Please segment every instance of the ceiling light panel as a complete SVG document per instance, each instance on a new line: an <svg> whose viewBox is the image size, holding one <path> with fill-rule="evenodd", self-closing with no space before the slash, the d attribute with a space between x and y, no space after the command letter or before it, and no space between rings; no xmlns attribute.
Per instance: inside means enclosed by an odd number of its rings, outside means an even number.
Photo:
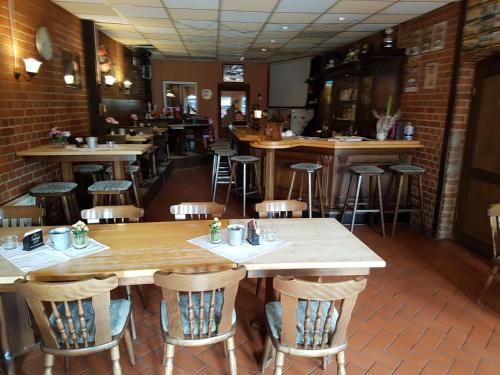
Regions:
<svg viewBox="0 0 500 375"><path fill-rule="evenodd" d="M307 25L305 24L287 24L288 29L286 30L282 30L282 25L280 24L269 23L264 26L263 31L268 32L280 31L287 32L295 32L303 30Z"/></svg>
<svg viewBox="0 0 500 375"><path fill-rule="evenodd" d="M221 0L221 10L247 11L267 12L271 12L279 0Z"/></svg>
<svg viewBox="0 0 500 375"><path fill-rule="evenodd" d="M190 1L184 0L163 0L163 3L169 8L179 8L200 9L217 10L219 6L219 0L194 0Z"/></svg>
<svg viewBox="0 0 500 375"><path fill-rule="evenodd" d="M315 23L354 23L358 22L362 20L368 16L368 14L333 14L327 13L329 14L324 14L315 21Z"/></svg>
<svg viewBox="0 0 500 375"><path fill-rule="evenodd" d="M315 20L318 16L318 13L272 13L268 21L268 22L273 23L303 23L308 24Z"/></svg>
<svg viewBox="0 0 500 375"><path fill-rule="evenodd" d="M281 0L275 10L277 12L287 12L322 13L329 9L334 3L335 5L336 0L316 0L312 1L300 0Z"/></svg>
<svg viewBox="0 0 500 375"><path fill-rule="evenodd" d="M165 8L148 7L134 6L120 5L113 8L123 16L127 17L128 16L138 17L159 18L168 18L168 17L164 9Z"/></svg>

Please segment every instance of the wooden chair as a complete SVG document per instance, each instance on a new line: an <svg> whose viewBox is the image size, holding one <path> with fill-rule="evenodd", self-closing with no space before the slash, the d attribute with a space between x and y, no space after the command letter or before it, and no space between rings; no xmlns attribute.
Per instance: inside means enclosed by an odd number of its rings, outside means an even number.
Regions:
<svg viewBox="0 0 500 375"><path fill-rule="evenodd" d="M477 303L480 303L481 299L487 290L490 286L499 270L500 266L500 257L499 253L500 247L500 204L496 204L490 206L488 210L488 214L490 221L491 230L492 236L492 250L493 256L491 260L492 265L490 273L477 300Z"/></svg>
<svg viewBox="0 0 500 375"><path fill-rule="evenodd" d="M235 300L240 280L246 276L246 268L241 266L237 268L219 272L192 274L183 274L156 272L154 276L154 284L162 288L163 298L161 306L161 324L164 341L164 359L165 375L171 375L173 371L173 364L175 345L184 346L199 346L210 345L221 342L227 342L227 355L229 359L230 375L237 375L237 369L234 340L234 336L236 328L236 317L234 309Z"/></svg>
<svg viewBox="0 0 500 375"><path fill-rule="evenodd" d="M172 205L170 208L170 213L175 216L175 220L196 220L194 219L202 220L211 218L216 217L220 218L223 214L225 210L225 206L224 205L212 202L183 202L177 205Z"/></svg>
<svg viewBox="0 0 500 375"><path fill-rule="evenodd" d="M262 372L264 372L273 347L277 350L276 359L275 375L282 375L285 354L308 357L323 357L323 370L326 364L324 359L330 355L337 355L338 374L345 375L345 357L344 352L347 347L347 329L358 294L366 287L366 279L329 283L322 283L300 280L290 277L276 277L273 282L274 288L280 296L280 302L268 302L265 307L267 332L268 332L262 362Z"/></svg>
<svg viewBox="0 0 500 375"><path fill-rule="evenodd" d="M7 331L7 323L5 317L5 313L3 297L2 293L0 293L0 345L2 358L5 365L6 375L16 375L14 359L11 352L10 347L9 339ZM2 366L0 366L0 374L5 374L2 370Z"/></svg>
<svg viewBox="0 0 500 375"><path fill-rule="evenodd" d="M0 206L0 226L5 227L11 227L38 226L42 226L44 221L43 220L45 213L45 209L35 206Z"/></svg>
<svg viewBox="0 0 500 375"><path fill-rule="evenodd" d="M301 218L303 211L307 211L307 203L295 200L270 200L268 201L264 201L255 205L255 209L258 214L260 218Z"/></svg>
<svg viewBox="0 0 500 375"><path fill-rule="evenodd" d="M118 280L116 276L109 276L103 279L92 278L87 280L72 282L38 282L19 279L14 284L17 291L25 297L34 319L40 331L42 339L41 349L44 353L44 375L51 375L55 355L68 356L81 356L109 349L111 353L113 375L121 375L119 344L123 336L131 364L135 366L134 350L128 326L131 312L131 303L126 300L110 300L110 291L118 286Z"/></svg>
<svg viewBox="0 0 500 375"><path fill-rule="evenodd" d="M137 223L141 221L144 215L144 209L129 205L124 205L122 206L97 206L91 209L81 210L81 218L85 220L90 224L113 224L129 222L130 223ZM137 336L135 324L135 318L132 310L130 321L131 325L132 336L135 340ZM141 285L138 285L139 296L144 308L146 308L146 302L144 293ZM127 298L131 303L132 301L131 285L125 285Z"/></svg>

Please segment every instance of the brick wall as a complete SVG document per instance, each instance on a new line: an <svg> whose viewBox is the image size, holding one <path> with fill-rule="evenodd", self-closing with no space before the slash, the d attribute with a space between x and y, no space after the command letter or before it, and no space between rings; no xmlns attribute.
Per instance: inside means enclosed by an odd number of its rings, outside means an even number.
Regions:
<svg viewBox="0 0 500 375"><path fill-rule="evenodd" d="M84 69L84 64L80 20L48 0L14 0L17 58L16 64L24 71L23 58L31 56L43 62L38 75L28 82L21 78L18 82L14 78L13 52L7 0L0 0L0 48L1 52L0 71L0 205L27 192L34 184L59 179L59 165L52 163L25 161L14 154L18 151L49 142L48 131L55 126L69 130L75 134L85 134L89 132L89 123L86 92L84 78L81 89L65 88L63 77L62 50L66 49L79 54L82 73ZM48 28L52 37L54 54L50 62L45 61L38 55L35 45L35 36L36 28L43 25Z"/></svg>

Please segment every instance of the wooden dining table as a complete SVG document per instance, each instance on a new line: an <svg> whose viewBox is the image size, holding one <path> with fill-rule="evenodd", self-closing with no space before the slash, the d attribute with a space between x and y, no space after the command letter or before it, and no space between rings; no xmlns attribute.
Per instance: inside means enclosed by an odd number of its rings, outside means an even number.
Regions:
<svg viewBox="0 0 500 375"><path fill-rule="evenodd" d="M108 250L31 272L27 275L0 255L0 291L10 291L15 280L22 277L42 281L64 281L106 275L113 273L118 277L120 285L153 284L153 274L159 270L170 272L201 272L216 271L234 267L238 264L187 241L208 233L208 225L210 221L187 221L89 225L90 229L89 236L102 243L109 246ZM251 278L272 277L277 275L318 276L332 275L337 276L349 276L369 275L371 268L383 268L386 264L384 260L336 220L329 218L313 219L264 219L260 221L261 228L272 232L276 238L286 241L286 245L276 250L239 263L247 268L247 277ZM21 238L27 228L0 228L0 235L17 234ZM221 220L225 228L228 224L247 222L242 219ZM46 239L49 227L42 227ZM239 251L236 245L233 251Z"/></svg>
<svg viewBox="0 0 500 375"><path fill-rule="evenodd" d="M87 147L78 148L74 145L70 145L63 147L56 147L53 145L44 145L17 152L17 156L21 156L29 160L42 161L61 162L62 181L74 181L74 177L72 165L73 162L111 162L113 167L113 175L115 179L125 179L125 162L132 162L145 153L152 147L151 143L145 143L143 144L120 144L113 147L108 147L105 145L99 145L94 150Z"/></svg>

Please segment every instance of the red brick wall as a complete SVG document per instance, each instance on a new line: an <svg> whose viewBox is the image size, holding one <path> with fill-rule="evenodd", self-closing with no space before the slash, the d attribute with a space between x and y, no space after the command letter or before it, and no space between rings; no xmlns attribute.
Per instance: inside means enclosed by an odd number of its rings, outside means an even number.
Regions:
<svg viewBox="0 0 500 375"><path fill-rule="evenodd" d="M59 165L52 163L26 161L14 155L18 151L49 142L48 131L55 126L69 130L75 134L85 134L89 132L89 123L85 83L82 76L82 89L65 88L63 78L62 50L66 49L79 54L82 72L84 72L81 30L79 19L48 0L14 0L17 58L17 65L24 72L23 58L31 56L43 62L38 75L28 82L21 78L18 82L14 78L13 52L7 0L0 0L0 48L1 52L0 69L0 205L26 192L34 185L59 178ZM38 55L35 45L35 36L36 28L43 25L48 28L52 36L54 55L50 62L45 61Z"/></svg>

